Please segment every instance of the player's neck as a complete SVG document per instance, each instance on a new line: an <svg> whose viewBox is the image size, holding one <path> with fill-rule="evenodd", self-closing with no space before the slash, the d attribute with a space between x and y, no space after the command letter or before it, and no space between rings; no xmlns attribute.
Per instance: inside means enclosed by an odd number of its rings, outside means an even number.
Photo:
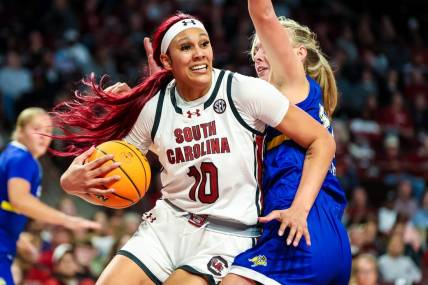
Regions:
<svg viewBox="0 0 428 285"><path fill-rule="evenodd" d="M211 87L212 81L211 79L211 82L207 84L199 84L201 85L195 84L185 84L177 82L176 84L176 88L180 97L182 97L184 101L193 101L198 99L202 97L208 93Z"/></svg>

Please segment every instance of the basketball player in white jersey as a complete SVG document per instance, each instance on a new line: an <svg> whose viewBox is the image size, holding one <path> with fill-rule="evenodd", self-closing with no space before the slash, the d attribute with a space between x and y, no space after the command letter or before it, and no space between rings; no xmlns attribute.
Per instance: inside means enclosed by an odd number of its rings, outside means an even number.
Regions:
<svg viewBox="0 0 428 285"><path fill-rule="evenodd" d="M56 123L80 128L80 134L68 135L67 140L98 144L102 141L121 138L137 146L145 153L153 146L163 167L162 175L162 198L150 212L143 214L143 221L138 231L113 259L101 275L98 284L216 284L225 276L235 256L253 245L255 237L259 236L257 224L262 196L259 186L262 138L266 125L273 126L304 147L310 149L301 183L308 188L318 187L331 163L335 148L334 141L325 129L308 115L294 106L276 89L265 81L212 68L213 53L208 35L202 23L189 15L177 14L164 21L154 34L153 44L155 59L162 69L128 92L120 96L106 92L94 84L92 94L80 97L79 101L67 102L67 113L56 112ZM102 166L112 156L106 156L87 164L81 165L93 150L89 149L76 158L62 177L61 184L68 193L84 197L85 193L102 193L113 189L104 190L102 186L117 178L98 178L118 165ZM96 120L88 127L87 120L94 110L98 110ZM84 147L73 146L76 152L82 152ZM127 117L131 122L119 119Z"/></svg>

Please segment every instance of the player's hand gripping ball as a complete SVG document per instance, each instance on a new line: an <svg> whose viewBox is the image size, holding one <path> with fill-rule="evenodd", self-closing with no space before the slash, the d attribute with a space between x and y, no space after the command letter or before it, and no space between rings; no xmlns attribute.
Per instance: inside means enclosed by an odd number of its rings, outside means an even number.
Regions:
<svg viewBox="0 0 428 285"><path fill-rule="evenodd" d="M104 185L105 189L113 188L116 192L105 194L88 194L87 198L96 204L117 209L129 207L143 198L150 185L151 175L150 166L146 157L134 146L123 141L117 140L113 140L98 145L93 152L84 163L90 162L107 154L114 155L113 159L105 163L108 164L116 162L121 162L119 167L103 176L106 177L117 175L121 177L119 180L109 185Z"/></svg>

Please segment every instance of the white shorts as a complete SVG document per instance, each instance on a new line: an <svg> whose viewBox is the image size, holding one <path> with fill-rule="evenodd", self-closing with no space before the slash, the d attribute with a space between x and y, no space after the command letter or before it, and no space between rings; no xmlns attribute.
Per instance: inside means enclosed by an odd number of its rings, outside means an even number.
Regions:
<svg viewBox="0 0 428 285"><path fill-rule="evenodd" d="M216 228L202 222L203 226L196 226L190 223L188 213L178 211L162 200L158 200L154 208L143 215L143 221L135 234L118 253L131 259L150 277L155 284L162 284L175 270L180 269L205 277L210 284L217 284L228 273L235 256L253 246L255 241L254 237L244 237L224 232L214 231Z"/></svg>

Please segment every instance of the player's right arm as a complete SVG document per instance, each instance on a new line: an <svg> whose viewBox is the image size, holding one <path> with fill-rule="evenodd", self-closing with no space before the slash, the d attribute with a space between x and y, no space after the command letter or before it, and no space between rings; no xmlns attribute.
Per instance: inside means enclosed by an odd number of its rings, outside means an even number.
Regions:
<svg viewBox="0 0 428 285"><path fill-rule="evenodd" d="M60 183L65 192L69 194L78 196L83 199L92 203L94 203L86 199L86 194L106 194L114 192L114 189L105 189L104 185L108 185L117 181L121 178L118 176L102 177L106 174L119 166L120 164L116 162L105 166L104 163L112 159L113 155L106 155L85 164L85 160L90 156L95 149L95 147L91 147L74 159L66 171L61 175Z"/></svg>
<svg viewBox="0 0 428 285"><path fill-rule="evenodd" d="M248 0L248 7L250 16L255 27L256 32L262 47L266 54L271 67L271 82L287 96L293 104L299 102L306 97L309 87L305 72L303 65L298 56L299 53L307 51L298 47L293 47L291 40L287 31L278 20L273 7L271 0Z"/></svg>
<svg viewBox="0 0 428 285"><path fill-rule="evenodd" d="M95 222L78 217L69 216L45 204L30 193L30 184L26 179L15 177L8 180L8 191L9 201L14 211L29 217L46 223L60 225L73 230L88 228L99 229L101 225Z"/></svg>
<svg viewBox="0 0 428 285"><path fill-rule="evenodd" d="M91 147L74 159L66 171L61 175L60 184L66 193L77 196L89 202L95 204L87 199L87 194L104 194L113 193L115 189L105 189L105 185L111 185L116 181L120 180L120 176L116 176L104 177L106 174L120 166L120 162L116 162L109 164L104 164L109 160L113 159L113 155L106 155L85 164L86 159L90 156L96 147ZM150 133L152 128L155 114L157 101L151 99L143 109L133 127L127 136L122 139L137 147L146 155L152 142ZM120 88L126 88L127 85L121 85L121 82L114 85Z"/></svg>

